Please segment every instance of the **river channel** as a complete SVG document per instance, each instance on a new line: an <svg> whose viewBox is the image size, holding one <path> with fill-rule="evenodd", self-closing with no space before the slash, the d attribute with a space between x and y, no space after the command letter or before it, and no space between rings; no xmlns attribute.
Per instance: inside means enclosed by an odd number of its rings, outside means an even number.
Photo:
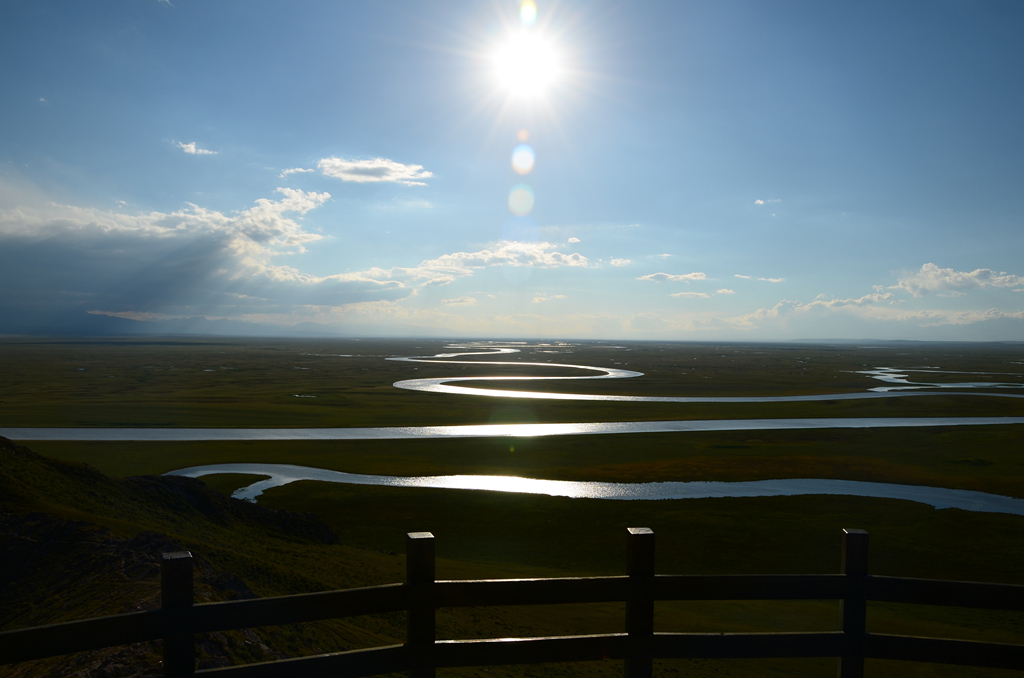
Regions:
<svg viewBox="0 0 1024 678"><path fill-rule="evenodd" d="M286 464L230 463L186 468L168 474L195 478L220 473L248 474L271 476L233 492L233 497L252 501L266 490L302 480L309 480L360 485L489 491L609 500L667 500L742 497L767 497L827 494L910 500L930 505L937 509L954 508L971 511L1005 513L1024 516L1024 500L981 492L922 486L829 479L788 479L736 482L671 482L621 483L547 480L505 476L465 475L405 477L354 474Z"/></svg>
<svg viewBox="0 0 1024 678"><path fill-rule="evenodd" d="M280 464L211 464L173 471L168 474L195 477L221 473L233 473L269 476L233 493L237 498L253 500L267 489L302 480L402 487L497 491L612 500L656 500L725 497L788 496L811 494L837 494L918 501L935 507L1024 515L1024 499L954 489L829 479L781 479L746 482L676 482L620 483L557 481L514 477L461 475L418 477L375 476ZM16 440L109 441L316 440L381 440L434 438L501 437L801 429L884 428L1024 424L1024 417L930 417L898 418L858 418L748 419L574 423L500 424L413 427L245 429L234 428L0 428L0 435ZM530 381L635 378L643 373L615 368L565 364L467 360L452 360L458 357L517 353L518 349L496 348L488 350L409 357L387 358L394 361L469 365L561 367L599 373L564 377L450 377L404 380L392 384L401 389L482 397L631 402L685 403L742 403L797 402L947 395L1024 398L1024 393L978 392L970 389L1024 389L1020 382L910 382L909 372L950 374L935 368L898 369L885 367L856 372L887 384L863 392L782 396L689 397L576 394L477 388L452 384L479 381Z"/></svg>

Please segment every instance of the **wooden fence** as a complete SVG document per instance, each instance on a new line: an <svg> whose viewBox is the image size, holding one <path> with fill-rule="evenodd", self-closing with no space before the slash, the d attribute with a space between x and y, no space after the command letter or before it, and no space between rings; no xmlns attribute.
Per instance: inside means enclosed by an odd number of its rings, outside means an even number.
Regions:
<svg viewBox="0 0 1024 678"><path fill-rule="evenodd" d="M866 602L873 601L1024 611L1024 586L890 577L868 575L868 534L861 530L844 530L841 575L655 575L654 533L648 528L628 528L627 576L532 579L435 581L433 536L428 532L408 534L406 583L279 597L193 605L192 556L188 551L162 554L162 605L160 609L3 632L0 636L0 665L163 638L165 676L217 674L236 678L368 676L403 671L416 678L434 676L436 668L624 659L626 677L651 677L653 658L766 658L837 657L839 678L863 677L865 657L1024 670L1024 645L866 633ZM195 672L194 634L392 612L408 611L407 643L396 645ZM626 602L626 633L555 637L466 640L436 640L435 609L443 607L492 606L613 602ZM667 633L654 631L654 601L691 600L826 600L841 600L841 630L833 632L761 633Z"/></svg>

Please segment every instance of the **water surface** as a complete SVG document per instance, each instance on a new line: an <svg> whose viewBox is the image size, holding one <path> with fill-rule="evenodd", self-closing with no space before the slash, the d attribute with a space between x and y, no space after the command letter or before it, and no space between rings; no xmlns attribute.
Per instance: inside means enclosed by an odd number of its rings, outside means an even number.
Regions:
<svg viewBox="0 0 1024 678"><path fill-rule="evenodd" d="M906 417L683 420L622 422L516 424L351 428L33 428L0 428L0 435L14 440L81 441L146 441L311 440L384 440L440 438L521 437L569 435L592 435L718 431L895 428L945 426L970 426L1024 424L1024 417Z"/></svg>
<svg viewBox="0 0 1024 678"><path fill-rule="evenodd" d="M228 463L185 468L165 474L197 478L218 473L250 474L270 477L235 491L232 496L241 499L254 500L266 490L302 480L309 480L360 485L488 491L609 500L674 500L708 498L759 497L813 495L841 495L908 500L930 505L937 509L955 508L967 511L1005 513L1024 516L1024 499L973 491L934 487L828 479L784 479L738 482L672 482L622 483L548 480L503 476L469 475L407 477L355 474L286 464Z"/></svg>

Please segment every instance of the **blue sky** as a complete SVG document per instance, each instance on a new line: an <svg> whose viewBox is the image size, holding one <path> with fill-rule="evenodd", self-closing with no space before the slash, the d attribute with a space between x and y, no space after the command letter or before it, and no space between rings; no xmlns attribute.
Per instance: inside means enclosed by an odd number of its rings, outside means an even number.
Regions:
<svg viewBox="0 0 1024 678"><path fill-rule="evenodd" d="M245 321L254 332L320 331L346 334L758 341L817 338L1024 340L1024 105L1024 6L1014 2L537 2L537 21L525 25L520 2L218 2L141 0L76 3L5 2L0 12L0 265L4 272L0 332L74 325L87 315L152 323L180 318ZM537 161L527 174L514 172L510 158L522 132ZM528 185L535 201L525 217L510 212L510 191ZM511 43L526 45L506 58L521 80L504 79L496 55Z"/></svg>

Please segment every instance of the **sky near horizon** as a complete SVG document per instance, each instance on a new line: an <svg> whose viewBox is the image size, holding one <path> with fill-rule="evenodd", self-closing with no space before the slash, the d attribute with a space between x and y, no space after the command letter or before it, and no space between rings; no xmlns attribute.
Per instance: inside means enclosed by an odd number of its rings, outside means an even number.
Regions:
<svg viewBox="0 0 1024 678"><path fill-rule="evenodd" d="M87 314L149 322L180 318L243 321L262 334L293 331L373 335L768 341L823 338L1024 340L1024 5L1014 2L583 1L313 2L118 0L90 3L15 0L0 7L0 317L0 333L74 324Z"/></svg>

